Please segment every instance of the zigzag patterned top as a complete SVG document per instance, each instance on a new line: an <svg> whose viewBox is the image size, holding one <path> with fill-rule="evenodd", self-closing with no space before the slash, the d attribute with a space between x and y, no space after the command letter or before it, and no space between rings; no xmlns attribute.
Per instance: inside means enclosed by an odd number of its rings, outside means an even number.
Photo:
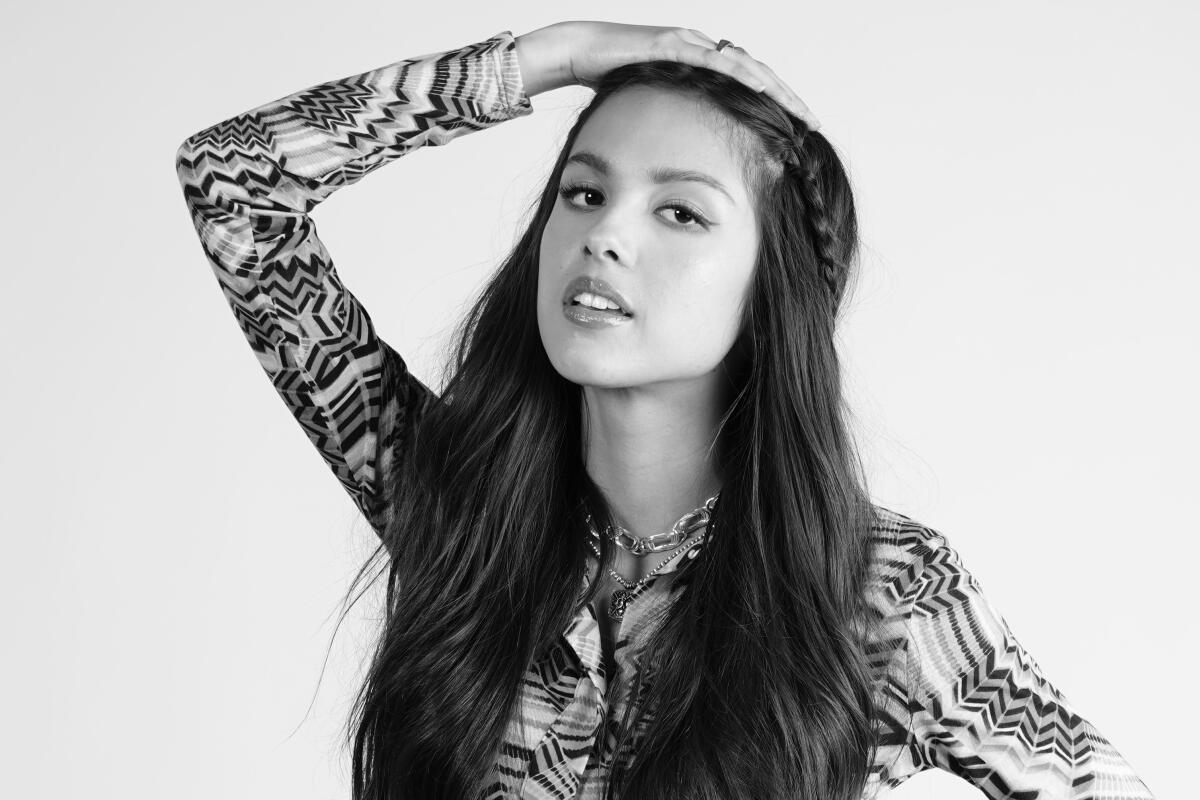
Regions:
<svg viewBox="0 0 1200 800"><path fill-rule="evenodd" d="M416 57L304 89L196 132L179 147L175 163L187 206L203 248L244 336L281 398L368 521L381 533L386 523L380 487L434 393L409 373L402 358L376 335L368 313L340 280L309 213L334 191L424 145L435 145L530 113L511 31L504 31L474 45ZM877 507L872 603L886 620L884 646L872 649L882 727L865 797L876 797L932 766L960 775L991 798L1151 799L1151 793L1113 746L1050 684L984 595L943 535L895 512ZM636 651L674 597L674 577L699 553L699 547L679 554L632 598L615 637L616 676L606 676L594 607L585 604L548 656L529 666L520 702L483 797L535 800L600 799L602 780L612 768L615 734L637 666ZM384 362L394 379L384 386Z"/></svg>

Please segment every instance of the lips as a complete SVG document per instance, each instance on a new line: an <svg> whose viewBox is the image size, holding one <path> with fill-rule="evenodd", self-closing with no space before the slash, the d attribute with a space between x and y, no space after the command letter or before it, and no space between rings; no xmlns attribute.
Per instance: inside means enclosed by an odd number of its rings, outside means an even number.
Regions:
<svg viewBox="0 0 1200 800"><path fill-rule="evenodd" d="M625 316L633 316L632 308L626 298L609 283L597 277L586 275L581 275L569 282L564 292L562 301L564 305L570 305L574 297L579 294L585 292L602 297L618 305Z"/></svg>

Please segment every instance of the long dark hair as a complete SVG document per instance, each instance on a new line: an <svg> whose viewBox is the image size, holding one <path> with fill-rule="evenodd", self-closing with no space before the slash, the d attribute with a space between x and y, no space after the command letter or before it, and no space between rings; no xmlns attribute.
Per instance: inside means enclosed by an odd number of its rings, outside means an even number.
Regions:
<svg viewBox="0 0 1200 800"><path fill-rule="evenodd" d="M872 620L866 599L871 514L862 467L849 434L834 337L838 310L858 248L856 217L849 180L832 146L775 102L720 73L670 60L625 65L607 74L571 129L526 228L457 330L450 381L414 426L388 494L388 523L375 555L389 553L385 625L351 715L354 800L473 798L481 793L519 699L519 683L532 661L545 653L599 588L599 570L585 596L579 596L586 569L585 509L602 525L613 521L603 496L585 472L581 436L581 388L556 373L540 341L535 307L540 239L556 199L564 163L583 124L616 90L637 84L684 92L707 102L715 121L743 138L745 172L760 217L761 244L740 334L724 365L735 390L716 441L723 483L704 552L678 576L682 590L658 631L644 646L632 704L620 725L617 765L606 795L635 800L743 798L851 799L860 796L874 752L874 703L863 643ZM384 381L398 380L403 363L385 365ZM612 543L602 541L601 560L610 564Z"/></svg>

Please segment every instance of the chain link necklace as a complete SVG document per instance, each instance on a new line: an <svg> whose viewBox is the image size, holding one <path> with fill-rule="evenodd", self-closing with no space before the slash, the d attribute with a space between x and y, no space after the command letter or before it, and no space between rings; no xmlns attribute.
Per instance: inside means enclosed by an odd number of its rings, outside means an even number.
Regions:
<svg viewBox="0 0 1200 800"><path fill-rule="evenodd" d="M608 539L634 555L642 555L649 552L661 552L676 546L676 549L647 574L632 584L610 567L608 571L625 588L614 590L611 595L608 613L610 619L618 621L623 618L627 604L642 586L677 555L703 538L720 492L706 500L703 505L684 515L673 525L670 531L645 537L636 537L620 525L608 525L605 532ZM600 536L592 522L592 517L589 512L585 518L591 537L587 542L597 557L601 556L594 540L598 541Z"/></svg>

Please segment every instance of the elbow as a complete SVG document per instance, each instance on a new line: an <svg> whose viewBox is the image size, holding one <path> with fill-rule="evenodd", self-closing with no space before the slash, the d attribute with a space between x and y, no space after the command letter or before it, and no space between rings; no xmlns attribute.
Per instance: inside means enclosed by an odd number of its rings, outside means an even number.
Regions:
<svg viewBox="0 0 1200 800"><path fill-rule="evenodd" d="M195 148L192 136L182 142L178 147L175 154L175 172L182 186L186 186L190 184L195 176Z"/></svg>

